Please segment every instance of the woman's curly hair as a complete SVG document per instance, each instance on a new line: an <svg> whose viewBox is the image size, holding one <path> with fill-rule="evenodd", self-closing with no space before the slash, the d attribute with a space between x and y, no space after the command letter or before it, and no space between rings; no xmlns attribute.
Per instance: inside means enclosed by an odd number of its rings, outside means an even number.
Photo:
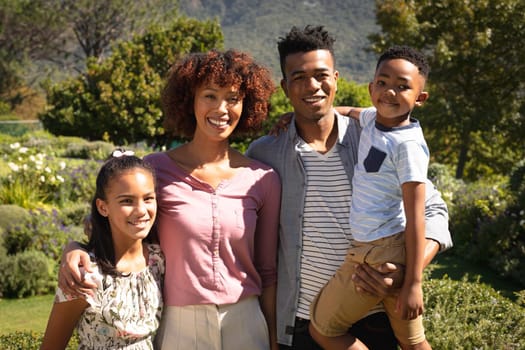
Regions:
<svg viewBox="0 0 525 350"><path fill-rule="evenodd" d="M170 70L166 85L161 95L161 99L164 116L164 127L168 135L189 138L193 137L196 127L196 120L194 112L194 99L197 88L206 83L214 83L222 87L229 86L238 87L240 95L243 99L243 108L239 123L234 131L233 136L250 135L260 130L262 123L266 118L269 110L269 98L276 89L268 69L256 63L250 55L234 50L222 51L212 50L205 53L192 53L179 60Z"/></svg>

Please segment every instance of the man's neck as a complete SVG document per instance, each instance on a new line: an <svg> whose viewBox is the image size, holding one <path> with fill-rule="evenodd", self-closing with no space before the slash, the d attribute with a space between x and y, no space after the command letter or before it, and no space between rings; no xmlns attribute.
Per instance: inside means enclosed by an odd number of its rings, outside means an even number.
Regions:
<svg viewBox="0 0 525 350"><path fill-rule="evenodd" d="M329 151L333 147L337 140L338 136L338 129L334 111L332 110L330 114L318 120L313 120L295 119L296 126L299 136L306 142L316 151L323 154Z"/></svg>

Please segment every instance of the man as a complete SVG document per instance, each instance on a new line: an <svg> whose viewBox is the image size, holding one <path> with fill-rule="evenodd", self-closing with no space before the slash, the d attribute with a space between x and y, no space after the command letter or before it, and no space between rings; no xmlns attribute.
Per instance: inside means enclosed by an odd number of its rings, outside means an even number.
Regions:
<svg viewBox="0 0 525 350"><path fill-rule="evenodd" d="M266 136L252 142L246 154L273 167L281 176L282 188L277 298L277 330L280 349L321 349L308 334L309 304L343 261L352 240L349 231L348 218L352 192L351 181L356 161L360 129L357 121L340 115L333 107L337 86L338 73L335 69L333 46L334 39L321 27L308 26L301 30L295 27L278 42L282 75L281 86L292 104L294 112L289 128L277 136ZM432 184L428 182L426 188L426 235L425 266L440 251L452 246L448 225L448 216L446 206ZM396 342L386 316L380 306L351 328L350 332L361 340L372 349L396 349ZM357 285L365 292L380 295L396 293L403 280L403 267L384 263L377 271L366 265L362 266L354 278Z"/></svg>

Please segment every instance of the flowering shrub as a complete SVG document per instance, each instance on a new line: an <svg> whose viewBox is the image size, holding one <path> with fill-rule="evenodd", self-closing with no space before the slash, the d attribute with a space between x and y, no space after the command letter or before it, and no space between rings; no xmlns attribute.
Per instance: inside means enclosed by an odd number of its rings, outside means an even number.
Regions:
<svg viewBox="0 0 525 350"><path fill-rule="evenodd" d="M66 162L40 151L36 148L30 148L22 146L17 142L10 145L11 153L4 154L3 158L12 172L2 179L2 189L0 198L4 204L20 204L27 207L28 203L21 198L23 203L15 202L17 197L22 197L26 195L33 200L45 202L52 201L60 186L65 180L63 174L66 167Z"/></svg>
<svg viewBox="0 0 525 350"><path fill-rule="evenodd" d="M89 203L91 200L95 192L95 186L96 176L101 165L101 161L90 160L86 160L76 165L71 164L62 171L64 181L60 186L57 193L54 194L54 202L58 204L77 202Z"/></svg>
<svg viewBox="0 0 525 350"><path fill-rule="evenodd" d="M9 151L2 156L10 171L0 181L2 187L0 191L0 204L16 204L29 209L40 207L45 203L54 204L62 207L65 203L79 201L89 201L94 192L95 177L101 163L91 159L87 159L76 163L65 159L56 157L52 152L45 152L33 147L26 147L17 142L9 144Z"/></svg>

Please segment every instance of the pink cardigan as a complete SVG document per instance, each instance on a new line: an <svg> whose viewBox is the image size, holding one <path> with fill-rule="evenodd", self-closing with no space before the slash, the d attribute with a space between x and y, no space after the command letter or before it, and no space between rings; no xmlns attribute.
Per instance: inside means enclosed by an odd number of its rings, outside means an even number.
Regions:
<svg viewBox="0 0 525 350"><path fill-rule="evenodd" d="M166 258L166 271L164 283L164 301L166 306L178 306L202 304L230 304L248 296L260 295L263 288L276 284L277 278L276 274L278 234L281 186L278 175L269 167L257 161L252 161L249 167L244 168L231 179L221 182L215 190L207 184L193 177L183 170L164 153L155 153L144 157L156 170L158 202L158 225L160 244Z"/></svg>

